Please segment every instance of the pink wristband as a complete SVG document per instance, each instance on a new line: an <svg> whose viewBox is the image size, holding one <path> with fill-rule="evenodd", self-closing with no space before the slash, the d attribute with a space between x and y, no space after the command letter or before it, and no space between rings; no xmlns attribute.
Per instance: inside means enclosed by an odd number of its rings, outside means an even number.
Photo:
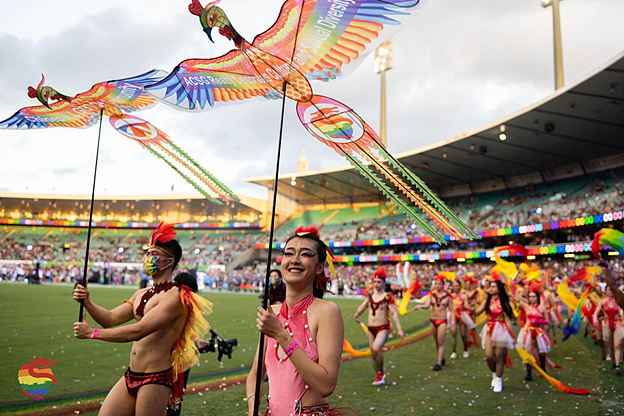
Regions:
<svg viewBox="0 0 624 416"><path fill-rule="evenodd" d="M284 354L285 352L286 356L290 356L299 346L296 341L293 341L289 346L284 349Z"/></svg>
<svg viewBox="0 0 624 416"><path fill-rule="evenodd" d="M91 338L93 339L97 339L98 338L99 330L100 329L96 328L94 329L93 330Z"/></svg>

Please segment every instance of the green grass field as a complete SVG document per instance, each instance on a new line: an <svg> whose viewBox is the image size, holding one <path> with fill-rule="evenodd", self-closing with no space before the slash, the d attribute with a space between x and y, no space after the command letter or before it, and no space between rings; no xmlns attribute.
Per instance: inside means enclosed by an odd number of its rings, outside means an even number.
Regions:
<svg viewBox="0 0 624 416"><path fill-rule="evenodd" d="M379 387L370 386L374 376L369 358L349 360L342 363L337 389L331 398L332 403L351 407L360 415L386 414L489 415L615 415L624 413L624 377L616 377L610 370L610 363L601 361L599 349L590 340L575 337L555 347L551 355L553 360L565 368L553 372L554 377L575 388L584 387L591 391L589 396L578 396L560 393L538 376L529 385L524 382L524 369L516 353L512 352L514 369L506 371L503 393L495 394L488 388L491 380L481 351L472 350L470 359L448 360L444 370L436 373L429 368L436 362L432 338L428 337L418 342L386 352L387 385ZM0 413L15 415L49 415L96 414L98 405L115 382L122 376L129 359L130 345L88 340L75 340L72 335L72 325L78 315L78 304L71 299L72 286L32 286L0 283L0 334L2 370L0 374ZM208 318L213 328L225 338L236 337L240 342L231 360L225 358L219 363L215 354L203 354L200 365L192 370L182 415L244 415L246 411L244 379L252 360L258 337L254 323L255 309L259 304L258 296L215 293L203 295L215 303L214 313ZM54 373L58 380L43 400L36 401L23 393L17 375L20 367L34 357L55 360ZM337 302L342 309L346 327L346 337L355 346L362 346L366 341L365 335L351 317L361 300L340 298ZM111 308L131 296L134 289L100 287L94 284L91 288L93 299L100 305ZM413 332L422 329L422 322L429 317L426 311L402 316L403 328ZM447 352L450 347L450 335L447 339Z"/></svg>

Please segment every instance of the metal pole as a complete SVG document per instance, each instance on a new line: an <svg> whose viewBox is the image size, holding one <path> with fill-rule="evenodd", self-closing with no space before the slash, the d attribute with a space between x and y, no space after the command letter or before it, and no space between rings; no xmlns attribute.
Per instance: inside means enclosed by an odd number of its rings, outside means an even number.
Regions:
<svg viewBox="0 0 624 416"><path fill-rule="evenodd" d="M88 281L88 277L87 277L90 247L90 241L91 237L94 203L94 197L96 182L97 170L99 155L101 132L103 113L104 108L102 108L100 112L99 128L94 171L91 201L89 219L88 231L86 245L83 274L83 286L87 288ZM80 304L78 322L82 322L84 310L84 300L80 300Z"/></svg>
<svg viewBox="0 0 624 416"><path fill-rule="evenodd" d="M387 149L386 128L386 69L382 69L381 72L381 124L380 129L382 143Z"/></svg>
<svg viewBox="0 0 624 416"><path fill-rule="evenodd" d="M272 258L272 250L274 235L274 231L276 211L276 203L279 181L279 170L281 157L281 153L283 132L287 82L284 81L282 88L283 99L281 113L281 120L278 143L276 162L276 166L273 189L273 194L270 229L269 244L267 259L264 290L264 294L262 304L263 309L268 309L268 290L270 279L270 269ZM262 369L264 356L263 352L264 350L265 338L264 334L260 333L258 352L256 380L254 397L253 416L258 414L260 403L260 392L263 380L262 375Z"/></svg>
<svg viewBox="0 0 624 416"><path fill-rule="evenodd" d="M560 12L560 8L559 6L560 0L553 0L552 4L553 8L553 19L554 41L555 67L555 85L556 89L561 89L564 85L563 63L562 50L562 40L561 35Z"/></svg>

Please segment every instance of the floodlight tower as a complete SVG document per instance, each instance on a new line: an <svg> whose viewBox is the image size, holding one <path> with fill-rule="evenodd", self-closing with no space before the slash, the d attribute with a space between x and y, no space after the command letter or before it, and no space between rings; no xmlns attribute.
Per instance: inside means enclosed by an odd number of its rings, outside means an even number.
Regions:
<svg viewBox="0 0 624 416"><path fill-rule="evenodd" d="M374 66L374 72L381 75L381 121L380 132L383 145L387 147L386 132L386 71L393 68L393 39L389 39L377 47L375 51Z"/></svg>
<svg viewBox="0 0 624 416"><path fill-rule="evenodd" d="M563 0L541 0L541 3L544 8L552 6L553 10L553 20L554 42L555 80L555 85L556 89L561 89L564 85L563 63L562 50L561 28L560 19L560 8L559 3Z"/></svg>

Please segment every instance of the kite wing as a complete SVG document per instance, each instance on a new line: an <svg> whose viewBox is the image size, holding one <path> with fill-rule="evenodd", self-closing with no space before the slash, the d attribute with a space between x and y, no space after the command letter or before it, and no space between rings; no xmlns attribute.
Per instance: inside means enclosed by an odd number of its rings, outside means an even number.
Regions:
<svg viewBox="0 0 624 416"><path fill-rule="evenodd" d="M328 81L346 75L345 68L351 73L379 43L391 36L402 23L424 7L424 0L334 0L330 1L312 0L288 0L283 5L276 23L269 29L254 39L253 46L293 64L310 80Z"/></svg>
<svg viewBox="0 0 624 416"><path fill-rule="evenodd" d="M151 107L157 103L156 99L145 93L143 87L158 81L168 74L164 71L154 69L138 76L95 84L89 91L79 94L68 100L60 100L54 103L50 104L50 108L43 106L26 107L16 112L12 117L0 122L0 128L29 128L67 127L78 128L89 127L99 122L101 109L104 109L104 115L115 116Z"/></svg>
<svg viewBox="0 0 624 416"><path fill-rule="evenodd" d="M210 109L218 104L238 102L251 98L258 97L275 98L272 88L256 71L248 58L239 50L235 49L220 57L212 59L192 59L183 61L174 69L170 75L156 83L145 88L149 94L176 108L189 111L201 111Z"/></svg>

